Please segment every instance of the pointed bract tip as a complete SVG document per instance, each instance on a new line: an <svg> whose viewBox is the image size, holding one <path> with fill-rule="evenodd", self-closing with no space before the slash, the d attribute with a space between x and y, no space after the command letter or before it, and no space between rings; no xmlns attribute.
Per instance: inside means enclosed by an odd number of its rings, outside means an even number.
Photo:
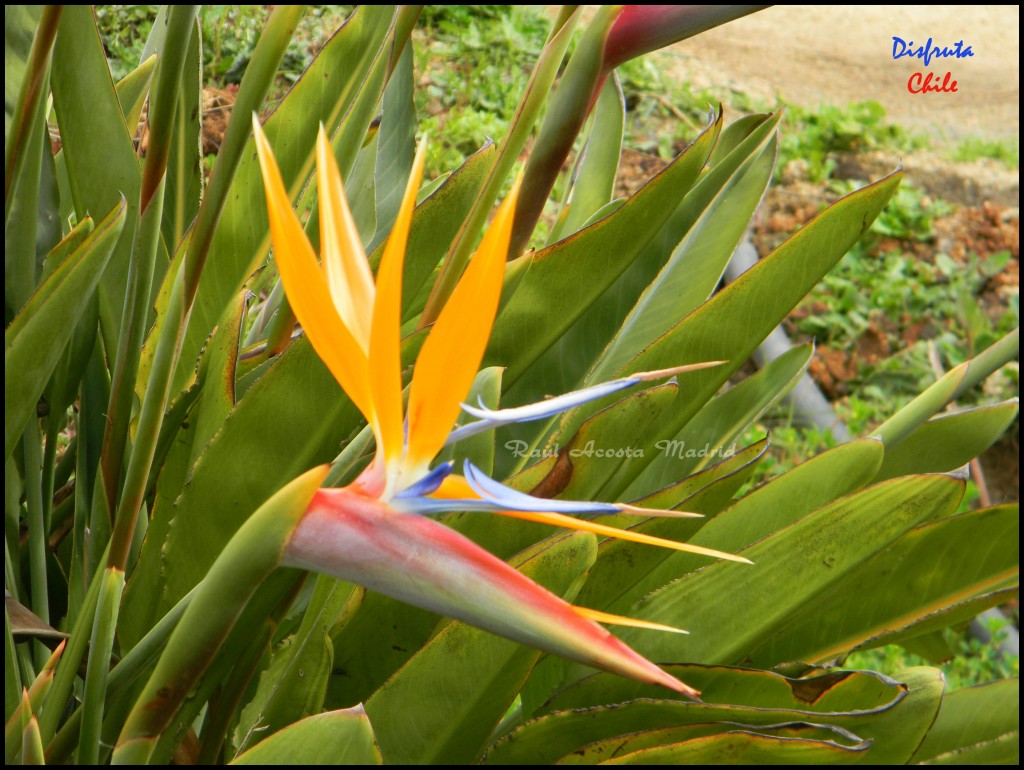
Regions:
<svg viewBox="0 0 1024 770"><path fill-rule="evenodd" d="M702 362L657 370L635 373L629 376L636 380L646 381L666 378L683 373L710 368L722 365L729 362L724 360L717 360L715 361Z"/></svg>
<svg viewBox="0 0 1024 770"><path fill-rule="evenodd" d="M702 518L706 515L693 512L679 511L668 509L658 509L635 506L623 503L619 503L620 510L625 514L646 517L683 518Z"/></svg>

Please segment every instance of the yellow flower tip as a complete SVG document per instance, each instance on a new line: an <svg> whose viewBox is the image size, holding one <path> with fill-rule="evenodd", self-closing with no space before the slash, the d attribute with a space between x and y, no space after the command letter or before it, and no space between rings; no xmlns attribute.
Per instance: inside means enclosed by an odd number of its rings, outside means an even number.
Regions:
<svg viewBox="0 0 1024 770"><path fill-rule="evenodd" d="M579 615L595 622L606 624L632 627L687 635L691 632L676 627L650 621L617 615L579 606L572 606Z"/></svg>

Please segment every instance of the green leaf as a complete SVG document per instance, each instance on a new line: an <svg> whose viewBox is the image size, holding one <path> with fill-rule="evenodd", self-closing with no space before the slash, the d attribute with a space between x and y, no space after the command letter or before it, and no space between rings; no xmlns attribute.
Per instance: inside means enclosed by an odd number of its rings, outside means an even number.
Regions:
<svg viewBox="0 0 1024 770"><path fill-rule="evenodd" d="M714 167L725 161L727 157L731 153L759 127L767 121L776 117L776 113L762 113L745 115L735 120L724 129L709 160L709 167Z"/></svg>
<svg viewBox="0 0 1024 770"><path fill-rule="evenodd" d="M157 64L157 56L153 54L147 58L135 69L115 84L115 89L127 129L131 134L137 128Z"/></svg>
<svg viewBox="0 0 1024 770"><path fill-rule="evenodd" d="M882 480L902 475L925 472L949 472L966 464L990 447L1010 427L1019 410L1017 398L1003 403L959 410L937 416L917 427L894 447L888 448L876 480Z"/></svg>
<svg viewBox="0 0 1024 770"><path fill-rule="evenodd" d="M154 519L137 566L128 583L121 626L137 639L203 577L225 544L265 499L300 473L317 464L330 461L337 454L340 442L359 428L362 418L304 338L295 341L236 405L190 471L192 476L173 505L154 510ZM174 570L165 572L164 563L174 563Z"/></svg>
<svg viewBox="0 0 1024 770"><path fill-rule="evenodd" d="M604 490L609 480L624 466L628 466L635 458L643 456L647 450L645 438L666 409L670 408L678 392L678 385L672 381L632 393L588 420L560 453L572 470L567 482L558 495L566 499L609 500Z"/></svg>
<svg viewBox="0 0 1024 770"><path fill-rule="evenodd" d="M10 129L14 115L18 108L19 96L27 75L27 68L35 31L40 19L42 10L41 6L17 5L5 6L5 148L11 145Z"/></svg>
<svg viewBox="0 0 1024 770"><path fill-rule="evenodd" d="M260 743L279 731L304 718L319 713L322 707L333 660L333 649L324 629L319 627L315 633L304 637L290 636L274 651L269 666L260 674L259 683L252 699L241 712L234 738L240 751L245 751Z"/></svg>
<svg viewBox="0 0 1024 770"><path fill-rule="evenodd" d="M890 449L903 440L916 428L934 416L949 403L963 394L1001 366L1019 356L1019 326L973 358L951 369L908 404L885 421L874 433L881 438Z"/></svg>
<svg viewBox="0 0 1024 770"><path fill-rule="evenodd" d="M60 6L47 6L41 11L5 11L5 61L9 64L5 119L5 323L9 323L35 290L44 254L61 238L61 228L56 197L55 174L46 121L47 98L49 87L51 54L62 10Z"/></svg>
<svg viewBox="0 0 1024 770"><path fill-rule="evenodd" d="M359 150L350 172L345 178L346 197L351 200L351 213L362 243L366 246L370 243L377 228L376 195L376 168L380 135L377 131L368 143ZM310 220L307 230L319 227Z"/></svg>
<svg viewBox="0 0 1024 770"><path fill-rule="evenodd" d="M263 128L275 152L284 182L295 201L313 172L316 136L322 121L330 137L355 127L361 139L369 122L362 119L365 112L374 108L380 98L378 68L386 67L386 49L395 14L393 6L362 6L326 44L297 83L268 118ZM269 247L269 228L260 170L251 136L228 191L209 252L217 257L204 266L198 286L175 381L180 391L205 341L231 297L235 296L266 254ZM347 140L336 152L352 153L338 162L343 172L347 172L359 143ZM235 114L237 118L249 122L252 116Z"/></svg>
<svg viewBox="0 0 1024 770"><path fill-rule="evenodd" d="M673 224L683 239L672 247L671 255L634 305L617 333L587 376L586 383L596 383L610 378L642 350L706 300L714 290L764 194L773 172L777 150L776 119L767 121L722 163L711 168L687 195L673 218Z"/></svg>
<svg viewBox="0 0 1024 770"><path fill-rule="evenodd" d="M797 521L803 516L868 483L875 473L882 457L881 443L873 440L863 440L838 447L809 460L745 496L712 520L697 527L683 519L654 519L637 526L639 532L671 539L686 539L696 544L733 553ZM645 595L705 563L704 559L687 554L632 544L609 546L608 555L630 564L630 579L613 584L615 589L599 607L612 612L627 613L631 605Z"/></svg>
<svg viewBox="0 0 1024 770"><path fill-rule="evenodd" d="M756 465L764 456L769 446L769 439L765 437L738 452L731 453L723 460L679 482L638 500L633 503L641 507L660 508L674 508L711 490L721 487L729 487L734 494L756 469ZM713 511L717 513L722 508L718 508ZM727 500L733 495L729 493ZM702 508L705 513L710 512Z"/></svg>
<svg viewBox="0 0 1024 770"><path fill-rule="evenodd" d="M377 148L375 168L376 230L372 238L371 250L378 244L382 244L391 230L398 213L412 167L416 148L415 136L416 128L416 117L413 99L414 84L412 46L406 45L384 91L382 102L382 114L380 127L377 137Z"/></svg>
<svg viewBox="0 0 1024 770"><path fill-rule="evenodd" d="M487 764L544 764L567 761L578 750L597 761L613 752L615 745L645 732L688 725L719 725L727 731L737 724L762 726L801 722L842 730L873 742L871 750L858 756L861 762L902 763L910 758L935 716L943 686L941 673L934 669L913 669L905 673L901 683L870 672L831 672L802 679L788 679L777 674L749 669L672 665L665 669L702 690L702 703L666 700L663 689L603 674L594 675L567 688L544 707L544 715L525 724L497 742L486 756Z"/></svg>
<svg viewBox="0 0 1024 770"><path fill-rule="evenodd" d="M413 764L431 763L456 764L471 762L479 756L488 737L512 703L539 656L540 652L454 620L437 634L365 704L373 722L384 758L390 763ZM575 533L547 540L512 561L520 570L548 589L571 600L596 553L595 537L586 533Z"/></svg>
<svg viewBox="0 0 1024 770"><path fill-rule="evenodd" d="M328 712L306 718L280 731L234 760L230 764L276 765L291 764L307 765L381 764L381 755L374 738L373 729L361 705L350 709Z"/></svg>
<svg viewBox="0 0 1024 770"><path fill-rule="evenodd" d="M824 661L839 658L856 649L874 647L971 619L987 607L970 604L952 617L945 611L1017 581L1019 574L1019 522L1017 505L1006 505L939 519L913 529L853 570L843 584L796 609L785 629L773 637L766 635L750 659L761 666L784 660ZM890 590L893 585L901 586L899 591Z"/></svg>
<svg viewBox="0 0 1024 770"><path fill-rule="evenodd" d="M652 461L626 492L626 496L637 496L668 485L683 476L688 476L703 469L717 457L722 457L751 424L789 392L804 374L813 354L813 345L807 344L791 349L756 373L714 398L674 438L665 440L665 446L658 457Z"/></svg>
<svg viewBox="0 0 1024 770"><path fill-rule="evenodd" d="M40 286L5 332L5 458L10 456L22 431L35 414L37 402L71 338L78 320L88 304L125 224L126 206L123 199L97 225L87 237L79 242L80 233L57 247L73 246L73 250Z"/></svg>
<svg viewBox="0 0 1024 770"><path fill-rule="evenodd" d="M101 327L108 350L117 350L116 337L120 324L125 297L127 275L139 216L141 173L138 159L110 75L105 53L89 6L67 6L63 12L54 52L52 83L54 105L61 134L62 151L78 221L93 212L110 210L123 200L127 206L121 236L116 245L98 291Z"/></svg>
<svg viewBox="0 0 1024 770"><path fill-rule="evenodd" d="M922 764L949 765L959 765L963 764L972 766L995 765L1004 764L1008 765L1019 764L1019 730L1015 730L988 741L965 747L933 758Z"/></svg>
<svg viewBox="0 0 1024 770"><path fill-rule="evenodd" d="M236 744L242 752L295 721L318 712L322 709L333 661L333 647L329 637L340 616L355 612L364 591L352 584L319 575L299 629L276 650L267 669L262 672L256 694L243 711L235 732Z"/></svg>
<svg viewBox="0 0 1024 770"><path fill-rule="evenodd" d="M598 561L592 569L580 596L580 605L602 609L623 610L644 594L645 577L653 572L668 554L664 551L639 544L610 538L600 542ZM747 479L767 450L767 440L762 440L698 474L653 495L634 502L638 506L684 510L711 516L718 514ZM628 527L635 531L676 540L687 540L708 523L708 519L653 519L637 524L622 517L600 517L599 522ZM653 582L660 586L665 581L658 576Z"/></svg>
<svg viewBox="0 0 1024 770"><path fill-rule="evenodd" d="M560 337L622 273L672 214L680 198L690 189L706 160L721 127L720 119L705 131L667 168L647 184L612 214L589 227L537 253L521 285L496 320L485 360L488 364L509 366L505 376L509 383L523 375L536 359Z"/></svg>
<svg viewBox="0 0 1024 770"><path fill-rule="evenodd" d="M632 750L632 741L627 741L614 755L601 764L614 765L655 764L661 765L694 764L712 765L725 764L762 765L767 764L815 765L851 764L862 760L861 754L870 748L870 742L848 733L815 725L797 723L776 728L744 729L740 724L730 732L693 738L676 743ZM836 741L840 738L853 745L843 745Z"/></svg>
<svg viewBox="0 0 1024 770"><path fill-rule="evenodd" d="M629 363L622 373L648 371L704 361L725 360L728 364L687 374L673 416L665 421L663 437L675 436L751 354L761 342L867 229L895 191L901 178L901 171L895 173L840 200L813 219L774 251L663 335ZM597 403L576 410L565 417L566 425L577 424L602 405Z"/></svg>
<svg viewBox="0 0 1024 770"><path fill-rule="evenodd" d="M243 294L230 305L204 351L200 366L201 397L190 418L194 426L190 464L195 462L211 440L222 427L236 404L236 375L242 329L245 320L246 298Z"/></svg>
<svg viewBox="0 0 1024 770"><path fill-rule="evenodd" d="M197 19L187 48L170 137L171 143L167 165L166 187L161 230L169 250L173 253L194 221L203 195L202 134L202 59L200 27ZM155 277L158 285L166 265L160 265Z"/></svg>
<svg viewBox="0 0 1024 770"><path fill-rule="evenodd" d="M642 636L633 629L623 629L622 639L653 660L686 659L710 663L739 661L760 645L764 637L786 626L793 614L812 601L846 583L862 564L913 527L957 506L963 492L963 482L944 476L918 476L884 482L839 499L739 552L754 561L753 565L722 561L707 565L707 558L681 554L697 572L680 569L684 576L646 597L637 605L635 616L689 629L692 636L682 639L675 635ZM723 513L700 531L693 541L716 548L721 538L714 537L728 520Z"/></svg>
<svg viewBox="0 0 1024 770"><path fill-rule="evenodd" d="M1018 759L1019 725L1019 679L1009 679L972 687L962 688L945 695L934 724L912 760L916 763L955 764L1016 764Z"/></svg>
<svg viewBox="0 0 1024 770"><path fill-rule="evenodd" d="M592 125L586 142L574 169L571 185L567 184L568 193L548 242L553 243L568 235L581 230L594 214L611 201L613 196L615 179L621 153L625 115L624 99L617 75L613 73L603 86L594 109Z"/></svg>

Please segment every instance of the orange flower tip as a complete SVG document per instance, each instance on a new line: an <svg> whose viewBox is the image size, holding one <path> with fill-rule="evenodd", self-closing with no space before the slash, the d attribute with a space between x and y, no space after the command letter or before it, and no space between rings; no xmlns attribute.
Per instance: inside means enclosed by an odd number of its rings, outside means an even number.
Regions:
<svg viewBox="0 0 1024 770"><path fill-rule="evenodd" d="M702 362L663 369L636 373L629 376L630 378L645 381L661 379L677 375L683 373L715 367L729 362L721 359L716 361Z"/></svg>
<svg viewBox="0 0 1024 770"><path fill-rule="evenodd" d="M635 506L622 503L617 503L622 513L629 515L644 517L687 518L703 518L705 514L667 509L655 509Z"/></svg>

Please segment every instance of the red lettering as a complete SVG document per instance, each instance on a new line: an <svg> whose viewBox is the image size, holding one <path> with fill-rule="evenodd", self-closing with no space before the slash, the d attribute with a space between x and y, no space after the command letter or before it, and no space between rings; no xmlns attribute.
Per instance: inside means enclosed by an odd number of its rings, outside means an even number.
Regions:
<svg viewBox="0 0 1024 770"><path fill-rule="evenodd" d="M952 72L947 72L940 83L934 73L915 73L910 76L907 86L908 92L917 94L922 93L958 93L957 81L952 79Z"/></svg>

